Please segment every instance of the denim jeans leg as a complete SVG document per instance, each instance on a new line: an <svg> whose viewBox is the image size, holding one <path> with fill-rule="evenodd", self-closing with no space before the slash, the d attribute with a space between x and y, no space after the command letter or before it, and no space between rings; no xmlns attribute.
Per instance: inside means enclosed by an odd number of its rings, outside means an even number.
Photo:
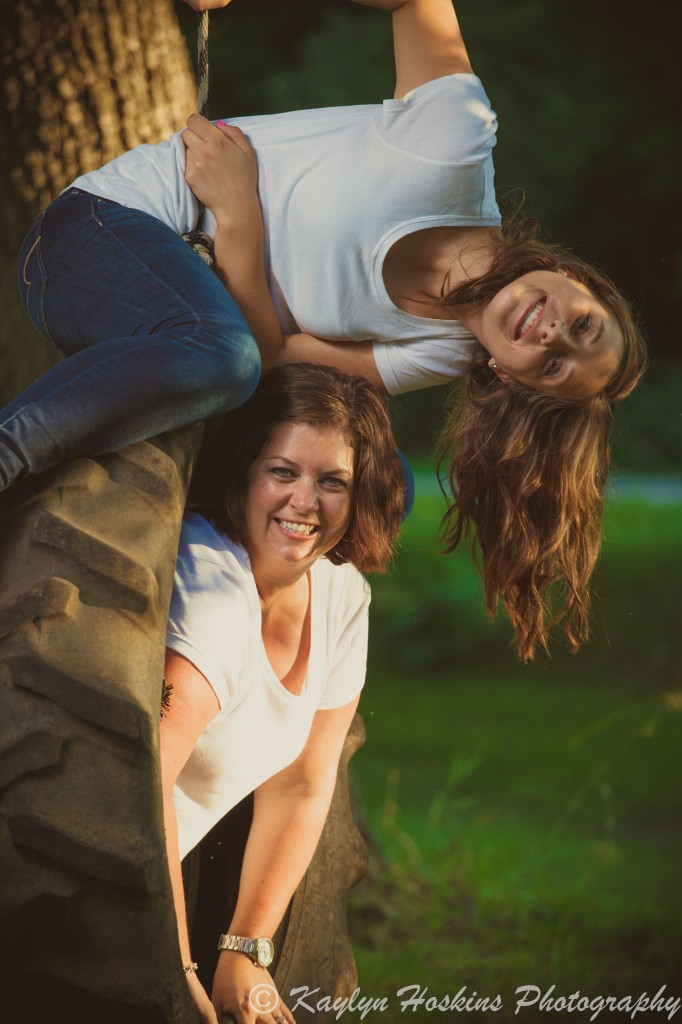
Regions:
<svg viewBox="0 0 682 1024"><path fill-rule="evenodd" d="M19 280L25 306L36 326L55 343L66 357L0 412L0 489L22 474L43 471L65 458L114 450L139 439L225 411L245 401L257 384L260 368L259 352L241 312L217 278L171 228L149 215L73 190L55 201L26 240L20 261Z"/></svg>

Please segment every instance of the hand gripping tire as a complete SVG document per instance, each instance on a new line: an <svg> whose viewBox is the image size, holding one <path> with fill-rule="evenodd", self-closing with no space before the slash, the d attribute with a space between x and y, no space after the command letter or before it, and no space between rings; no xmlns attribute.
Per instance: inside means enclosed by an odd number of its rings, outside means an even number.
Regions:
<svg viewBox="0 0 682 1024"><path fill-rule="evenodd" d="M202 429L196 426L93 459L77 459L40 477L30 478L4 493L0 507L0 990L1 1020L31 1024L46 1020L108 1024L181 1024L195 1020L180 962L169 877L166 863L157 751L166 621L186 487Z"/></svg>

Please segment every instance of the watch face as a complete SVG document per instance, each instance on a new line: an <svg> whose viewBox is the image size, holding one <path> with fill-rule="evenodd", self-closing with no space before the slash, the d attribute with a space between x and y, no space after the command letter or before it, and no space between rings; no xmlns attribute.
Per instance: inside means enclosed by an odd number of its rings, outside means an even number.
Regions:
<svg viewBox="0 0 682 1024"><path fill-rule="evenodd" d="M272 941L266 938L258 938L257 953L257 957L261 966L268 967L272 962L274 958L274 947Z"/></svg>

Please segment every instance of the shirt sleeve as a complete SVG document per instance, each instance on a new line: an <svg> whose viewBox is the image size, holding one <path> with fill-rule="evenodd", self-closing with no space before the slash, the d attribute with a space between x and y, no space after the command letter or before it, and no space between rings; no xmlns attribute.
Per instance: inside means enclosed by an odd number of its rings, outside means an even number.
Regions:
<svg viewBox="0 0 682 1024"><path fill-rule="evenodd" d="M486 159L495 145L497 119L481 83L477 76L468 73L445 76L428 82L411 91L402 99L384 100L379 130L382 137L389 144L436 163L457 164L477 163Z"/></svg>
<svg viewBox="0 0 682 1024"><path fill-rule="evenodd" d="M389 394L397 394L444 384L469 373L475 339L472 335L464 338L423 338L394 342L375 342L372 348L378 371Z"/></svg>
<svg viewBox="0 0 682 1024"><path fill-rule="evenodd" d="M238 695L238 682L240 675L240 654L244 644L237 641L247 628L243 611L244 602L240 601L239 584L224 568L202 560L180 556L177 561L174 587L169 614L166 639L166 646L186 658L203 674L214 691L222 710L230 705Z"/></svg>
<svg viewBox="0 0 682 1024"><path fill-rule="evenodd" d="M326 685L318 704L318 710L328 710L341 707L353 700L361 691L365 683L368 637L368 616L371 593L369 585L362 576L350 567L344 567L353 572L355 578L348 589L345 601L345 610L333 649L331 647ZM334 607L329 609L339 622L339 609Z"/></svg>

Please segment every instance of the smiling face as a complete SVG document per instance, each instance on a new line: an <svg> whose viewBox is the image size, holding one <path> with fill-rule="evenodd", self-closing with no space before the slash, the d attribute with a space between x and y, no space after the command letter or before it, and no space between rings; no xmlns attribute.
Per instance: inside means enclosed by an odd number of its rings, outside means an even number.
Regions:
<svg viewBox="0 0 682 1024"><path fill-rule="evenodd" d="M617 371L623 354L623 338L613 315L586 286L562 274L548 271L534 271L518 278L502 289L471 322L471 328L491 357L490 364L503 382L517 381L536 390L564 398L587 398L598 394Z"/></svg>
<svg viewBox="0 0 682 1024"><path fill-rule="evenodd" d="M264 574L272 578L303 574L315 560L334 548L344 535L350 519L353 481L353 452L344 433L337 427L315 427L305 424L285 422L276 425L263 449L249 469L245 508L245 544L255 575Z"/></svg>

